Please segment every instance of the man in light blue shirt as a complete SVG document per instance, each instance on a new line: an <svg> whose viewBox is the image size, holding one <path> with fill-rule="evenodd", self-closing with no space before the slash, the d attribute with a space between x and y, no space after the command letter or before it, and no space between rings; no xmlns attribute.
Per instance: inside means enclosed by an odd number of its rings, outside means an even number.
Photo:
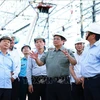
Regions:
<svg viewBox="0 0 100 100"><path fill-rule="evenodd" d="M10 37L6 36L4 36L0 38L0 100L11 100L11 96L12 84L11 79L12 75L12 71L13 72L15 68L15 64L11 56L7 51L9 49L11 40Z"/></svg>
<svg viewBox="0 0 100 100"><path fill-rule="evenodd" d="M89 46L88 44L86 48L85 46L85 49L84 49L81 61L81 66L82 64L81 71L82 75L84 78L84 88L85 100L100 100L100 39L99 41L100 37L100 25L96 23L91 23L93 24L90 24L89 28L88 28L86 36L86 40L90 41L89 42Z"/></svg>
<svg viewBox="0 0 100 100"><path fill-rule="evenodd" d="M44 65L41 67L38 66L35 60L29 57L28 59L27 74L28 81L29 87L29 92L32 94L30 98L32 99L30 100L40 100L41 97L41 100L46 100L46 94L45 96L46 92L46 81L45 81L47 77L46 69L46 65ZM40 59L45 52L45 39L42 37L39 36L34 39L34 43L36 47L36 51L34 52L38 53L38 58Z"/></svg>

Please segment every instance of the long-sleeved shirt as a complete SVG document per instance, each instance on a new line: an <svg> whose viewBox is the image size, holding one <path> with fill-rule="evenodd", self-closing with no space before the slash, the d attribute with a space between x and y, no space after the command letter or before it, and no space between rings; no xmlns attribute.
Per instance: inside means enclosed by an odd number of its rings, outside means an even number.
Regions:
<svg viewBox="0 0 100 100"><path fill-rule="evenodd" d="M27 66L27 74L28 84L31 85L32 83L31 76L36 76L47 75L46 70L46 66L44 65L40 67L38 66L35 60L29 57L28 59ZM40 54L38 54L38 58L40 59L44 53Z"/></svg>
<svg viewBox="0 0 100 100"><path fill-rule="evenodd" d="M13 59L9 53L8 52L5 56L0 50L0 88L8 88L6 89L11 88L12 88L11 76L11 72L15 70L15 63Z"/></svg>
<svg viewBox="0 0 100 100"><path fill-rule="evenodd" d="M11 51L10 50L8 51L13 58L13 59L15 62L16 67L14 71L12 72L14 73L12 77L15 79L18 78L18 75L20 71L21 65L20 57L19 53L16 48L12 48L14 49Z"/></svg>
<svg viewBox="0 0 100 100"><path fill-rule="evenodd" d="M92 77L98 74L100 74L100 41L95 42L92 46L88 45L86 45L88 46L84 48L86 49L84 49L81 61L82 68L81 66L81 72L83 77Z"/></svg>

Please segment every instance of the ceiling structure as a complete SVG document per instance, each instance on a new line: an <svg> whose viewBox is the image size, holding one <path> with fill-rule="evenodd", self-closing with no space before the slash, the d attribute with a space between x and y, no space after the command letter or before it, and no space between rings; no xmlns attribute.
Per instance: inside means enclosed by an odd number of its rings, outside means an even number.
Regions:
<svg viewBox="0 0 100 100"><path fill-rule="evenodd" d="M72 38L72 37L79 36L83 37L87 27L90 23L95 21L99 23L100 23L100 17L99 19L100 13L100 1L98 0L85 0L87 1L81 0L39 0L0 0L0 34L5 34L3 33L9 34L7 33L15 34L20 40L20 46L27 43L28 44L32 45L33 44L33 40L37 35L41 35L42 36L46 39L48 46L51 45L52 38L52 34L56 32L60 32L65 33L70 42Z"/></svg>

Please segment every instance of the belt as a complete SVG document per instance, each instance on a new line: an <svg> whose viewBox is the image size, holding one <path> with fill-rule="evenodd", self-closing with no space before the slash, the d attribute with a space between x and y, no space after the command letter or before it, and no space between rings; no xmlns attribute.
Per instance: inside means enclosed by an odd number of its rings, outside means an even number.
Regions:
<svg viewBox="0 0 100 100"><path fill-rule="evenodd" d="M32 76L32 83L37 84L42 84L46 83L47 79L47 76L43 75L39 76Z"/></svg>
<svg viewBox="0 0 100 100"><path fill-rule="evenodd" d="M99 77L100 77L100 74L98 74L92 77L86 77L83 79L88 80L95 79Z"/></svg>
<svg viewBox="0 0 100 100"><path fill-rule="evenodd" d="M27 79L27 77L25 77L19 76L20 79Z"/></svg>
<svg viewBox="0 0 100 100"><path fill-rule="evenodd" d="M49 82L54 83L58 83L62 84L67 82L69 84L70 79L69 75L63 75L65 76L55 77L48 77L48 82L51 83Z"/></svg>
<svg viewBox="0 0 100 100"><path fill-rule="evenodd" d="M69 75L62 75L64 76L54 77L47 77L50 79L65 79L65 78L69 79L70 78Z"/></svg>
<svg viewBox="0 0 100 100"><path fill-rule="evenodd" d="M32 78L41 78L48 77L46 75L34 76L32 74Z"/></svg>

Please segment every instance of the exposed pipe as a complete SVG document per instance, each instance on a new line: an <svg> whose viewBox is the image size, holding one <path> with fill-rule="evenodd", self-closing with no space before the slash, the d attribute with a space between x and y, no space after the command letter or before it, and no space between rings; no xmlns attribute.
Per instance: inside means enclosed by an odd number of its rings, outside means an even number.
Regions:
<svg viewBox="0 0 100 100"><path fill-rule="evenodd" d="M30 23L26 25L15 31L12 33L14 34L22 30L30 25Z"/></svg>
<svg viewBox="0 0 100 100"><path fill-rule="evenodd" d="M92 12L92 22L95 22L96 21L95 16L95 0L93 0Z"/></svg>
<svg viewBox="0 0 100 100"><path fill-rule="evenodd" d="M27 37L26 42L26 43L30 44L32 39L35 28L38 18L38 14L36 12L36 15L31 24L30 23L30 27L28 33L26 37Z"/></svg>
<svg viewBox="0 0 100 100"><path fill-rule="evenodd" d="M83 5L82 0L80 0L80 10L81 20L80 18L81 22L81 28L80 30L81 34L82 39L84 34L83 29Z"/></svg>
<svg viewBox="0 0 100 100"><path fill-rule="evenodd" d="M2 1L2 3L0 5L1 7L2 5L6 0Z"/></svg>

